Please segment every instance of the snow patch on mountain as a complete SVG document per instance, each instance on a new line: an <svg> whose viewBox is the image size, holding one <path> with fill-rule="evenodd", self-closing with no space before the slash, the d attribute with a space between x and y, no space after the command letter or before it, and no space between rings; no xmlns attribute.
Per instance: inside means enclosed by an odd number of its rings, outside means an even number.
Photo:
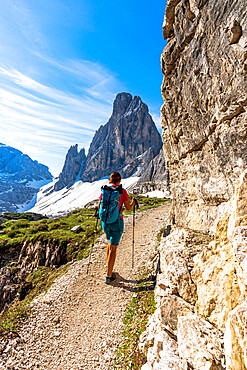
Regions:
<svg viewBox="0 0 247 370"><path fill-rule="evenodd" d="M51 217L56 217L64 215L70 211L84 207L88 203L99 198L101 191L101 187L109 183L109 179L102 179L92 182L82 182L81 180L74 183L71 187L62 189L58 191L51 191L56 182L56 178L54 182L42 187L37 195L37 202L33 208L29 209L29 211L42 214ZM140 177L130 177L126 179L122 179L121 183L126 190L135 184L136 184Z"/></svg>
<svg viewBox="0 0 247 370"><path fill-rule="evenodd" d="M48 184L51 184L51 179L43 179L39 180L35 180L29 181L26 185L29 187L36 188L34 189L39 189L44 186Z"/></svg>
<svg viewBox="0 0 247 370"><path fill-rule="evenodd" d="M168 198L172 199L171 198L170 192L166 191L157 190L151 191L150 191L141 195L151 198L155 197L158 198Z"/></svg>

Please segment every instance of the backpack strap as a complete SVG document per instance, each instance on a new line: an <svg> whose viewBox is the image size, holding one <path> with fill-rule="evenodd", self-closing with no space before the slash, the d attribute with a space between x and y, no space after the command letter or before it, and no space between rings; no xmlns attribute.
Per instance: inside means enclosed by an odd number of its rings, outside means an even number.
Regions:
<svg viewBox="0 0 247 370"><path fill-rule="evenodd" d="M123 190L122 185L120 185L116 187L108 186L109 185L105 185L101 187L101 190L117 191L121 194L123 193Z"/></svg>
<svg viewBox="0 0 247 370"><path fill-rule="evenodd" d="M107 222L108 216L110 203L110 199L111 199L112 192L111 191L109 196L107 210L106 216L106 220Z"/></svg>

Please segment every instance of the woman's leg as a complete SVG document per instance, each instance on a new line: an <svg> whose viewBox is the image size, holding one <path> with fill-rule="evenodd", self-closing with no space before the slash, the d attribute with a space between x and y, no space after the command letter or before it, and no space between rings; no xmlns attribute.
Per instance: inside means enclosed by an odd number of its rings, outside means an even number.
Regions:
<svg viewBox="0 0 247 370"><path fill-rule="evenodd" d="M108 267L108 262L110 250L110 243L109 239L107 245L106 250L107 264Z"/></svg>
<svg viewBox="0 0 247 370"><path fill-rule="evenodd" d="M109 253L107 255L107 277L111 277L115 261L116 257L116 252L117 246L112 244L108 243L109 247Z"/></svg>
<svg viewBox="0 0 247 370"><path fill-rule="evenodd" d="M109 230L110 238L107 247L107 277L111 277L116 257L116 250L123 232L124 225L123 223L123 219L118 220L109 226Z"/></svg>
<svg viewBox="0 0 247 370"><path fill-rule="evenodd" d="M108 260L108 256L110 251L110 241L108 240L106 251L107 258Z"/></svg>

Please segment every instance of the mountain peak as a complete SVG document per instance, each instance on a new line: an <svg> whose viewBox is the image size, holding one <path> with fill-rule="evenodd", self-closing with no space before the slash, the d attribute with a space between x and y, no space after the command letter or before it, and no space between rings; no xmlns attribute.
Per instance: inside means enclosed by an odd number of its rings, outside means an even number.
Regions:
<svg viewBox="0 0 247 370"><path fill-rule="evenodd" d="M81 177L82 181L94 181L103 177L109 176L112 171L120 171L122 176L127 177L135 175L139 176L144 169L145 165L155 157L159 152L162 146L162 142L161 137L148 111L147 105L143 103L139 95L133 98L131 94L122 92L117 95L113 104L113 113L109 121L96 132L90 146L86 162Z"/></svg>
<svg viewBox="0 0 247 370"><path fill-rule="evenodd" d="M60 173L58 182L54 185L54 191L59 190L66 186L69 187L79 178L84 182L91 182L110 175L112 171L120 171L123 177L140 176L153 158L158 155L162 146L162 142L161 137L150 114L149 115L147 105L143 103L139 96L133 96L129 93L122 92L117 94L113 103L113 112L108 122L96 131L90 146L87 157L83 148L78 154L78 145L71 146L67 154L62 172Z"/></svg>
<svg viewBox="0 0 247 370"><path fill-rule="evenodd" d="M128 93L122 92L117 94L115 99L113 103L113 111L112 116L116 117L118 116L122 116L127 110L132 100L132 95Z"/></svg>
<svg viewBox="0 0 247 370"><path fill-rule="evenodd" d="M139 96L134 96L134 98L133 98L131 103L129 107L129 110L132 110L141 109L147 113L148 113L148 106L144 103L143 102Z"/></svg>

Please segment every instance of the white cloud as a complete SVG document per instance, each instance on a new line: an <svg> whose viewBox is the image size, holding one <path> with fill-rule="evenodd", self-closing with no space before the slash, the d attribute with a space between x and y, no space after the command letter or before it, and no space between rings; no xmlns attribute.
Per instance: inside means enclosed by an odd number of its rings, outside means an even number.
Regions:
<svg viewBox="0 0 247 370"><path fill-rule="evenodd" d="M65 59L64 55L82 55L78 50L77 46L70 48L70 36L75 30L71 28L75 19L75 26L92 31L91 12L92 5L87 1L81 0L72 6L64 0L35 2L27 0L0 0L1 9L0 20L0 33L2 37L0 43L0 141L21 150L32 158L49 166L50 170L56 175L61 171L66 153L70 146L78 143L80 147L88 148L95 131L109 119L112 109L112 104L115 94L124 89L117 77L109 70L99 63L88 60L77 59L72 57ZM61 35L51 32L55 30L65 30L66 45L60 45Z"/></svg>
<svg viewBox="0 0 247 370"><path fill-rule="evenodd" d="M76 83L78 86L79 91L81 84L84 86L83 91L86 92L87 96L92 96L93 98L97 98L105 102L112 103L114 96L114 91L117 85L121 89L121 85L116 76L111 72L98 63L93 62L86 60L73 60L69 59L62 64L50 58L45 57L40 54L36 53L41 59L48 63L55 68L67 73L75 78L76 78ZM90 101L87 102L90 104Z"/></svg>
<svg viewBox="0 0 247 370"><path fill-rule="evenodd" d="M20 0L8 0L6 5L9 7L13 20L24 37L29 45L34 49L41 49L45 50L47 47L47 43L40 30L37 24L38 23L38 19L32 11L25 5L24 1Z"/></svg>
<svg viewBox="0 0 247 370"><path fill-rule="evenodd" d="M52 79L50 85L41 82L17 70L10 66L0 65L0 133L1 141L23 151L23 147L26 153L40 162L48 165L56 175L61 170L66 152L70 146L77 143L81 146L88 147L96 129L102 124L106 123L111 113L114 94L118 92L120 84L115 77L98 64L81 61L75 61L70 65L77 67L71 69L66 65L51 63L53 68L58 67L60 71L64 69L71 79L78 76L77 87L72 91L64 91L51 84L57 82ZM44 162L49 152L52 153L48 162ZM54 163L54 158L60 156L60 162ZM61 78L67 79L68 77L61 74ZM83 84L83 73L85 73L85 80ZM42 80L42 73L39 78Z"/></svg>

